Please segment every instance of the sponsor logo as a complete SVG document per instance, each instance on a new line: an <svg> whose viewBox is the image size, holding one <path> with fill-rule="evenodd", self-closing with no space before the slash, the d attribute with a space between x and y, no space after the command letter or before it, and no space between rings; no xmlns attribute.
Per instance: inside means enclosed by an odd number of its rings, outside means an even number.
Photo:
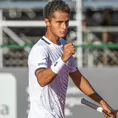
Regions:
<svg viewBox="0 0 118 118"><path fill-rule="evenodd" d="M47 65L44 63L38 63L38 66Z"/></svg>
<svg viewBox="0 0 118 118"><path fill-rule="evenodd" d="M58 62L55 62L54 66L56 66Z"/></svg>
<svg viewBox="0 0 118 118"><path fill-rule="evenodd" d="M6 104L0 104L0 115L5 116L6 116L10 113L9 108L10 107Z"/></svg>

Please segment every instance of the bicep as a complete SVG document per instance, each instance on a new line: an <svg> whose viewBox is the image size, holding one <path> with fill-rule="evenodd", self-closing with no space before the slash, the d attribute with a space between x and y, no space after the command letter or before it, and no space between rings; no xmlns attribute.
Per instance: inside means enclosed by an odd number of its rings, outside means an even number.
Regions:
<svg viewBox="0 0 118 118"><path fill-rule="evenodd" d="M38 69L36 70L35 71L35 76L38 77L40 73L44 71L46 69Z"/></svg>

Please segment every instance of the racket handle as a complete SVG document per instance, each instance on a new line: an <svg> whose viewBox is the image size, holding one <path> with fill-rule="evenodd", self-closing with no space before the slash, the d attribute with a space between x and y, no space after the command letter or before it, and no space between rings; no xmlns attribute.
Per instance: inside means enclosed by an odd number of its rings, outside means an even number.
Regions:
<svg viewBox="0 0 118 118"><path fill-rule="evenodd" d="M108 116L110 117L110 115L101 107L89 101L84 98L82 98L81 101L81 103L99 112L104 113Z"/></svg>

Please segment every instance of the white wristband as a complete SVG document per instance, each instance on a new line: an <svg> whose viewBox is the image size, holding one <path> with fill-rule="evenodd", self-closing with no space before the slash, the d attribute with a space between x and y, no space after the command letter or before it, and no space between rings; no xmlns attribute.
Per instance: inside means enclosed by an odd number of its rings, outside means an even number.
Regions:
<svg viewBox="0 0 118 118"><path fill-rule="evenodd" d="M58 74L58 73L64 65L65 64L61 58L61 56L55 63L51 65L51 69L54 73Z"/></svg>

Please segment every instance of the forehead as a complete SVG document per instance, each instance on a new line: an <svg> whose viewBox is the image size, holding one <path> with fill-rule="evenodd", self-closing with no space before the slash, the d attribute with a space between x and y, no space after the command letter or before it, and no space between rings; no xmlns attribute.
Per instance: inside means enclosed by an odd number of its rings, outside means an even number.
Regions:
<svg viewBox="0 0 118 118"><path fill-rule="evenodd" d="M53 17L51 18L58 20L69 20L70 16L68 13L61 11L56 11L53 13Z"/></svg>

